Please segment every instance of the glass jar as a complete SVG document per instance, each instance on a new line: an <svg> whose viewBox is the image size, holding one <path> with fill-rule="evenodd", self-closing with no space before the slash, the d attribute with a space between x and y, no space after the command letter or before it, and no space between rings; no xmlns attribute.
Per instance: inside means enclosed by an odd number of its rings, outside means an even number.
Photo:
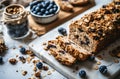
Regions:
<svg viewBox="0 0 120 79"><path fill-rule="evenodd" d="M9 36L14 39L20 39L26 37L29 33L29 26L28 28L29 25L27 17L28 13L29 12L25 11L24 7L22 5L18 4L12 4L8 6L7 6L4 11L3 18L5 25L6 25Z"/></svg>

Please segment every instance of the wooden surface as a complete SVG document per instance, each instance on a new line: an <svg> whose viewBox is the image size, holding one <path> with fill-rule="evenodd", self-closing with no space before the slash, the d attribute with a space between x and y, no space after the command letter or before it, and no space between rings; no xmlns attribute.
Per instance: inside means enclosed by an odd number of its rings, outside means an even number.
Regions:
<svg viewBox="0 0 120 79"><path fill-rule="evenodd" d="M47 24L39 24L34 21L31 16L30 14L28 18L29 20L29 24L31 29L35 31L37 34L38 35L44 34L45 33L57 26L67 21L81 13L90 8L94 6L95 4L94 0L90 0L89 4L88 4L84 6L78 6L74 7L73 11L74 10L73 12L69 12L61 11L59 13L58 19L51 23Z"/></svg>

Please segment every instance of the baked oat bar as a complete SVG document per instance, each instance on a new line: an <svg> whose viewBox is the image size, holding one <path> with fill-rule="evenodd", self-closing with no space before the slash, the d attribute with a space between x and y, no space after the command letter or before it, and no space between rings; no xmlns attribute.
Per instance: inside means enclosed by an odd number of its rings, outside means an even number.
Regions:
<svg viewBox="0 0 120 79"><path fill-rule="evenodd" d="M88 0L69 0L69 2L73 5L84 5L88 3L90 1Z"/></svg>
<svg viewBox="0 0 120 79"><path fill-rule="evenodd" d="M68 0L57 0L57 1L60 6L61 10L69 12L73 11L73 7L69 2Z"/></svg>
<svg viewBox="0 0 120 79"><path fill-rule="evenodd" d="M73 56L79 60L86 60L87 59L89 55L90 55L92 54L88 52L79 46L69 39L68 38L67 36L59 36L57 37L58 43L60 46L62 48L66 51L68 52Z"/></svg>
<svg viewBox="0 0 120 79"><path fill-rule="evenodd" d="M113 2L107 5L104 5L102 9L101 7L100 9L96 11L91 13L84 16L80 19L71 23L69 27L70 31L69 32L69 39L70 39L75 42L75 43L79 45L86 50L93 53L98 52L105 48L111 43L115 41L116 39L120 38L120 5L119 5L115 2L120 2L120 0L114 0Z"/></svg>
<svg viewBox="0 0 120 79"><path fill-rule="evenodd" d="M75 58L66 51L60 47L57 43L57 40L50 40L52 41L48 41L48 43L47 47L50 52L56 59L57 60L61 63L65 65L68 65L69 66L73 64L74 62L75 64L76 59L77 58Z"/></svg>

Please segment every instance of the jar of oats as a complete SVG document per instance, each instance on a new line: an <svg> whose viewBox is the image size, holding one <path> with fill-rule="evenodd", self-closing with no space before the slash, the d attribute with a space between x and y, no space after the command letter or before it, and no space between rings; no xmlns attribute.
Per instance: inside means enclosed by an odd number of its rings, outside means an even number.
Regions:
<svg viewBox="0 0 120 79"><path fill-rule="evenodd" d="M7 31L10 37L12 37L14 39L20 39L25 37L29 34L29 30L28 25L29 25L27 17L28 15L28 13L22 5L18 4L12 4L8 6L4 9L3 20L7 28Z"/></svg>

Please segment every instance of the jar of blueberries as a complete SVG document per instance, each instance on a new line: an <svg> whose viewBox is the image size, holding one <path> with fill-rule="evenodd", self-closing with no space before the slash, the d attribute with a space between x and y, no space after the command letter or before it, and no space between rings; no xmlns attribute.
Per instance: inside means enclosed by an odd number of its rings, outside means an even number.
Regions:
<svg viewBox="0 0 120 79"><path fill-rule="evenodd" d="M29 34L29 30L28 25L29 25L27 17L28 13L29 12L25 11L24 7L22 5L18 4L12 4L8 6L7 6L4 11L3 18L3 20L7 28L7 31L10 37L14 39L20 39L25 37Z"/></svg>

